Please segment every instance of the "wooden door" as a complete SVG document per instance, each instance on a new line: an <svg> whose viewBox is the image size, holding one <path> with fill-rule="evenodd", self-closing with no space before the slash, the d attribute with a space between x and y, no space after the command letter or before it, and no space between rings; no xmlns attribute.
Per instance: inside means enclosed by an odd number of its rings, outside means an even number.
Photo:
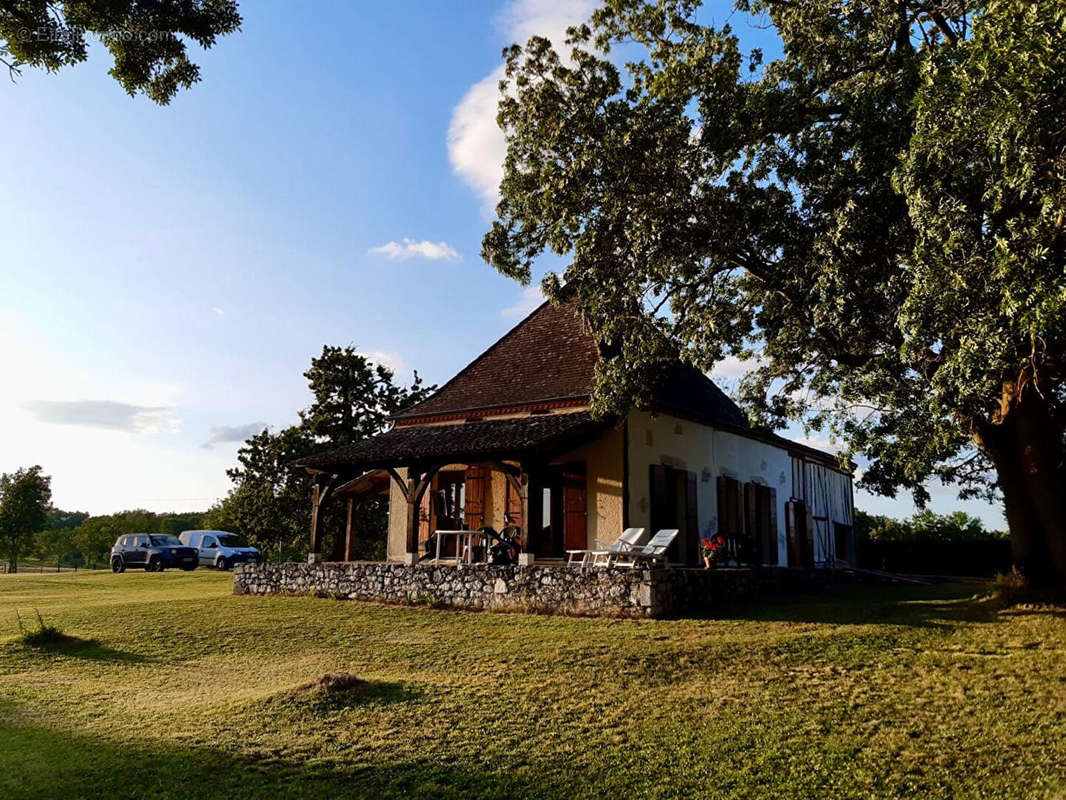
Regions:
<svg viewBox="0 0 1066 800"><path fill-rule="evenodd" d="M506 483L506 507L504 525L522 526L523 512L521 495L509 478Z"/></svg>
<svg viewBox="0 0 1066 800"><path fill-rule="evenodd" d="M786 505L787 567L799 567L801 562L800 528L806 515L804 502L799 500L790 500Z"/></svg>
<svg viewBox="0 0 1066 800"><path fill-rule="evenodd" d="M578 550L587 548L587 500L586 477L584 472L566 471L563 477L564 550Z"/></svg>
<svg viewBox="0 0 1066 800"><path fill-rule="evenodd" d="M420 502L418 516L418 546L420 550L423 549L423 545L428 541L429 535L433 528L432 517L431 497L436 479L434 479L433 483L424 493Z"/></svg>
<svg viewBox="0 0 1066 800"><path fill-rule="evenodd" d="M484 467L478 466L469 466L465 472L465 496L464 519L466 530L476 530L484 525L486 479L488 470Z"/></svg>

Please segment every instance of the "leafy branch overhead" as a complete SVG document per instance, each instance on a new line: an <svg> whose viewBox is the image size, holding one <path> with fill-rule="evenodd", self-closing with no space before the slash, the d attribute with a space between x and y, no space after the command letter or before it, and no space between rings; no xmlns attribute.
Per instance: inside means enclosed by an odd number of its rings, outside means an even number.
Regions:
<svg viewBox="0 0 1066 800"><path fill-rule="evenodd" d="M12 78L17 77L24 66L55 72L87 60L92 42L97 41L109 51L114 61L109 73L132 97L140 93L160 104L167 104L181 88L189 88L200 79L200 68L188 58L187 43L193 42L206 49L214 45L218 37L238 31L242 22L236 0L181 0L177 2L160 2L156 0L123 0L119 2L98 2L94 0L66 0L60 3L41 0L0 0L0 64L7 67Z"/></svg>
<svg viewBox="0 0 1066 800"><path fill-rule="evenodd" d="M646 400L648 381L662 361L678 353L706 370L727 356L753 359L754 368L741 385L742 398L755 421L776 428L791 420L835 431L868 465L861 484L879 493L907 490L924 503L929 480L958 484L964 492L1003 496L1019 563L1066 581L1066 390L1062 381L1066 350L1066 6L1053 0L841 0L717 2L610 0L584 25L571 29L566 60L542 37L508 49L498 118L509 143L496 220L484 239L483 254L500 272L528 283L536 259L547 250L573 259L561 274L547 274L542 287L551 298L576 302L607 356L600 373L596 405L603 411ZM769 61L759 51L743 52L736 31L711 19L772 27L784 42L783 56Z"/></svg>

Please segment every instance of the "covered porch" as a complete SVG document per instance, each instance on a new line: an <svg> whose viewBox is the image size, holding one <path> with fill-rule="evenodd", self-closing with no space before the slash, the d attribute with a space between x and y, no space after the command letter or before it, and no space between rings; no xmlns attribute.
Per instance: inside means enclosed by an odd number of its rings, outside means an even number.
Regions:
<svg viewBox="0 0 1066 800"><path fill-rule="evenodd" d="M428 425L400 425L383 434L297 463L314 476L309 562L323 561L321 520L327 504L345 502L347 523L343 551L345 561L354 561L357 533L351 522L358 503L368 497L389 496L387 561L412 564L441 557L452 562L486 561L494 538L459 535L488 527L513 539L514 560L523 565L562 558L566 549L586 547L590 537L588 518L591 485L594 497L602 482L595 453L586 452L611 432L612 422L593 419L589 413L583 411ZM618 519L611 527L621 526L621 489L617 486ZM454 532L437 537L436 531Z"/></svg>

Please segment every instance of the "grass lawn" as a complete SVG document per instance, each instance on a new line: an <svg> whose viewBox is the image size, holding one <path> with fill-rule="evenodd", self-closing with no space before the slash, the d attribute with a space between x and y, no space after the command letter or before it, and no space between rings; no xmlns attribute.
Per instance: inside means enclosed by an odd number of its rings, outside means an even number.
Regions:
<svg viewBox="0 0 1066 800"><path fill-rule="evenodd" d="M997 612L969 599L974 587L845 587L811 598L744 609L719 620L627 621L468 613L355 604L320 599L232 597L228 574L193 572L0 576L0 798L209 797L290 798L494 797L964 798L969 797L1060 798L1066 796L1066 621L1060 611ZM17 642L16 608L81 639L34 649ZM290 691L329 672L351 672L369 683L342 694Z"/></svg>

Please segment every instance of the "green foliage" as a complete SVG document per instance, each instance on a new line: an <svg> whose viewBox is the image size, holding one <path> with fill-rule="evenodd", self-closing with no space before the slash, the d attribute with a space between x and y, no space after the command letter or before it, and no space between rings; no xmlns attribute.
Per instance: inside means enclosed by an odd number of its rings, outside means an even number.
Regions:
<svg viewBox="0 0 1066 800"><path fill-rule="evenodd" d="M0 542L6 549L10 572L16 572L20 554L31 546L33 534L45 525L51 501L51 478L43 474L39 465L0 475Z"/></svg>
<svg viewBox="0 0 1066 800"><path fill-rule="evenodd" d="M436 389L424 386L416 371L408 388L395 383L394 371L372 362L353 348L324 346L321 355L312 359L310 369L304 373L314 398L310 406L299 413L300 423L275 432L268 429L247 440L237 453L238 466L226 471L234 485L229 494L209 511L205 522L209 527L241 533L270 559L301 559L307 552L311 507L311 476L290 466L294 460L366 438L384 430L390 415L421 401ZM357 505L353 525L357 532L357 556L366 559L383 558L387 502L382 499L371 499ZM321 511L321 524L327 551L339 547L344 528L344 510L338 503L326 504Z"/></svg>
<svg viewBox="0 0 1066 800"><path fill-rule="evenodd" d="M980 519L959 511L941 515L925 508L904 521L881 515L872 515L860 510L855 511L855 533L858 541L923 542L943 542L947 543L1003 539L1007 535L1003 532L986 529Z"/></svg>
<svg viewBox="0 0 1066 800"><path fill-rule="evenodd" d="M76 542L73 531L88 519L90 515L86 512L71 512L50 508L47 513L47 519L42 530L35 535L32 548L32 554L43 562L51 564L67 564L73 566L83 566L85 562Z"/></svg>
<svg viewBox="0 0 1066 800"><path fill-rule="evenodd" d="M200 69L187 57L186 42L191 40L206 49L214 45L218 37L239 30L241 22L236 0L185 0L181 2L157 2L153 0L127 0L123 2L96 2L92 0L66 0L62 3L42 0L9 0L0 4L0 64L8 67L12 77L16 77L22 64L55 72L88 59L90 40L99 40L114 57L110 74L132 97L141 92L158 104L167 104L180 88L188 88L200 80Z"/></svg>
<svg viewBox="0 0 1066 800"><path fill-rule="evenodd" d="M648 402L648 386L665 360L678 354L705 369L727 356L756 359L738 391L755 423L780 428L789 419L830 431L868 461L861 485L886 495L905 489L924 505L930 478L959 486L965 495L1004 496L1017 556L1031 574L1066 581L1066 389L1066 153L1062 138L1066 73L1066 10L1058 0L904 0L890 3L738 1L733 20L752 14L771 24L784 42L784 56L767 63L759 52L743 53L732 27L706 21L730 17L725 4L667 0L609 0L586 24L571 31L567 61L542 37L508 49L499 120L509 142L497 219L483 241L483 256L504 274L528 283L535 259L548 250L572 259L561 275L547 274L542 287L551 299L574 302L602 343L595 407L600 412ZM611 49L620 44L628 61L621 69Z"/></svg>
<svg viewBox="0 0 1066 800"><path fill-rule="evenodd" d="M415 370L410 388L394 384L395 373L386 366L373 362L350 346L344 347L324 346L321 354L312 360L310 369L303 373L315 398L311 406L300 413L302 424L316 440L327 442L334 447L358 441L382 431L391 415L426 398L434 389L422 386L422 380Z"/></svg>

